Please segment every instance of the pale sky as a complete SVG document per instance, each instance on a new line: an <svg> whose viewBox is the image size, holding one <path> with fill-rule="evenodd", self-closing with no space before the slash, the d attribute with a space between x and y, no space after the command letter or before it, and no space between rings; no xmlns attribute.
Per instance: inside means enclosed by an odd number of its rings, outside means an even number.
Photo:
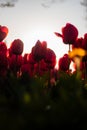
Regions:
<svg viewBox="0 0 87 130"><path fill-rule="evenodd" d="M47 43L48 47L54 50L56 54L57 57L63 56L63 54L68 52L68 46L63 43L62 40L55 35L54 32L58 32L61 33L61 28L68 22L72 23L74 25L78 28L79 32L79 37L81 36L83 37L87 30L85 18L86 13L85 11L85 7L81 6L80 2L82 1L80 0L62 0L62 2L59 1L61 0L48 0L48 3L47 0L19 0L16 3L15 7L9 7L11 8L6 7L4 8L0 8L0 24L4 26L4 25L8 27L9 29L9 33L6 39L8 46L9 46L11 42L15 39L19 38L20 39L24 42L24 53L30 53L31 49L35 44L37 40L43 41L47 41Z"/></svg>

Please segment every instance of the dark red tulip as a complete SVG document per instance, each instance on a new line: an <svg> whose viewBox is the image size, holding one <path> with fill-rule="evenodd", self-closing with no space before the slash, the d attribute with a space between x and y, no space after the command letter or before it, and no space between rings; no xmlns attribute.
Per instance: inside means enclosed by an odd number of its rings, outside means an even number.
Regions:
<svg viewBox="0 0 87 130"><path fill-rule="evenodd" d="M55 67L56 63L56 55L54 51L52 49L48 48L47 49L45 59L44 59L47 65L47 68L52 69Z"/></svg>
<svg viewBox="0 0 87 130"><path fill-rule="evenodd" d="M65 54L64 56L59 59L58 64L59 70L65 71L69 70L70 60L68 56L68 54Z"/></svg>
<svg viewBox="0 0 87 130"><path fill-rule="evenodd" d="M9 67L8 66L8 60L5 54L4 56L4 53L0 52L0 69L5 68Z"/></svg>
<svg viewBox="0 0 87 130"><path fill-rule="evenodd" d="M13 72L18 71L19 71L21 66L23 63L23 57L20 55L19 54L17 58L17 56L13 54L10 58L9 56L9 69L13 71Z"/></svg>
<svg viewBox="0 0 87 130"><path fill-rule="evenodd" d="M28 55L30 54L26 53L25 53L23 57L23 64L27 64L28 62Z"/></svg>
<svg viewBox="0 0 87 130"><path fill-rule="evenodd" d="M39 71L39 76L41 76L46 72L48 71L47 65L44 60L43 58L39 63L34 64L34 75L38 74Z"/></svg>
<svg viewBox="0 0 87 130"><path fill-rule="evenodd" d="M7 47L5 43L4 42L0 42L0 52L4 53L5 55L7 52Z"/></svg>
<svg viewBox="0 0 87 130"><path fill-rule="evenodd" d="M36 63L36 61L35 61L33 56L31 52L28 56L28 63L32 64L32 65Z"/></svg>
<svg viewBox="0 0 87 130"><path fill-rule="evenodd" d="M10 49L11 53L15 54L16 55L21 55L23 51L23 42L19 39L15 39L11 44Z"/></svg>
<svg viewBox="0 0 87 130"><path fill-rule="evenodd" d="M78 31L76 27L73 25L69 23L67 23L62 29L62 34L55 32L56 36L61 37L64 43L67 44L73 44L76 40L78 35Z"/></svg>
<svg viewBox="0 0 87 130"><path fill-rule="evenodd" d="M32 49L32 51L31 52L34 59L34 60L38 62L44 58L45 58L46 48L46 46L43 46L46 44L43 44L38 40L35 45Z"/></svg>
<svg viewBox="0 0 87 130"><path fill-rule="evenodd" d="M46 63L43 59L42 61L41 59L40 66L41 71L46 72L48 70L47 67Z"/></svg>
<svg viewBox="0 0 87 130"><path fill-rule="evenodd" d="M76 40L78 35L78 31L76 27L73 25L69 23L67 23L65 27L62 28L63 40L64 43L67 44L73 44Z"/></svg>

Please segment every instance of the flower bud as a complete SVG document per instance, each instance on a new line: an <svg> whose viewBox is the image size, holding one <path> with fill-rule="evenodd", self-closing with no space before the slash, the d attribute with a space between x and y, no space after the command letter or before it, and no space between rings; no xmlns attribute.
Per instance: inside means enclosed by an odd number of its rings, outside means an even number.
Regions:
<svg viewBox="0 0 87 130"><path fill-rule="evenodd" d="M23 42L19 39L15 39L12 43L10 49L11 53L14 53L12 54L18 55L22 54L23 50Z"/></svg>

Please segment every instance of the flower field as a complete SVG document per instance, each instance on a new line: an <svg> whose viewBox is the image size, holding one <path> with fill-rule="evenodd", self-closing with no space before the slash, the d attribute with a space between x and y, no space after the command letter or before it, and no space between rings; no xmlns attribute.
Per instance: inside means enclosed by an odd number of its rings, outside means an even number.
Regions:
<svg viewBox="0 0 87 130"><path fill-rule="evenodd" d="M11 44L9 49L4 41L9 31L6 26L0 26L0 129L19 130L19 129L23 130L34 129L48 129L46 128L56 129L69 128L70 130L75 129L87 129L87 35L85 32L84 37L78 37L78 30L75 26L68 22L61 30L62 34L55 32L55 37L62 38L63 44L68 44L69 48L68 55L67 53L60 57L57 63L56 56L55 52L51 49L47 47L47 42L38 40L32 48L30 53L26 53L22 56L24 45L23 41L20 39L14 39ZM74 65L74 72L69 68L72 61ZM58 69L54 68L56 64L58 64Z"/></svg>

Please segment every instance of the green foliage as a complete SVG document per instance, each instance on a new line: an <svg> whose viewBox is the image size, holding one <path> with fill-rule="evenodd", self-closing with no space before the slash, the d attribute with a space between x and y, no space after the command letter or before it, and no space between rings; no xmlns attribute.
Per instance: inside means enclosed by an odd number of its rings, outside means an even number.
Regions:
<svg viewBox="0 0 87 130"><path fill-rule="evenodd" d="M71 75L64 72L58 72L59 77L56 81L56 85L55 83L54 86L47 86L50 84L47 82L48 74L45 75L41 77L37 76L31 78L26 74L23 75L19 77L18 78L12 75L8 75L10 76L4 78L0 77L0 128L6 128L10 130L25 129L23 130L38 128L43 129L48 128L50 127L54 129L56 128L60 128L62 129L63 127L72 129L77 128L87 129L86 122L85 117L86 119L87 113L87 85L84 80L82 80L79 76L77 79L77 75L76 73Z"/></svg>

